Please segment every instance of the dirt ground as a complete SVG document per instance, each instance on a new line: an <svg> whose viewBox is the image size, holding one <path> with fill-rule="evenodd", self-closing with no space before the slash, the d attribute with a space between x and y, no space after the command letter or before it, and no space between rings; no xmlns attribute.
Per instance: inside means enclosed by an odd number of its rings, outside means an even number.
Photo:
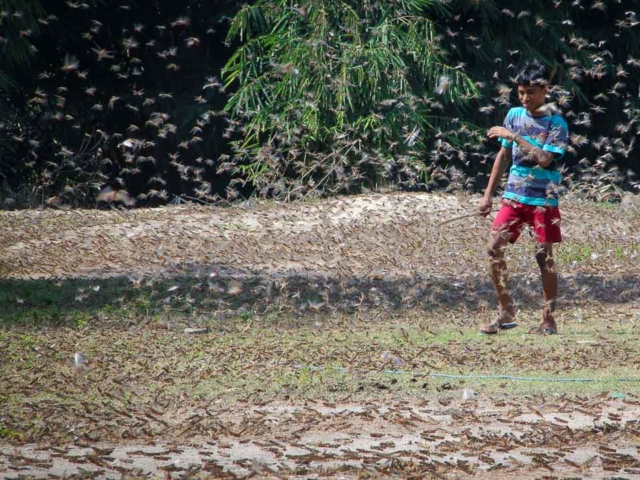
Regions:
<svg viewBox="0 0 640 480"><path fill-rule="evenodd" d="M215 434L204 437L195 435L187 444L160 438L149 443L131 442L88 444L81 442L66 446L32 445L0 447L0 470L5 478L19 478L20 473L40 476L117 478L121 475L184 478L330 478L512 478L516 475L525 478L612 478L637 478L640 474L638 441L640 436L640 402L628 400L572 401L558 397L540 405L514 402L497 402L482 397L473 399L414 403L396 399L358 403L330 404L308 401L303 404L273 404L265 406L246 406L241 414L230 411L183 412L182 426L188 428L196 423L212 422L222 426Z"/></svg>
<svg viewBox="0 0 640 480"><path fill-rule="evenodd" d="M486 275L485 238L491 222L473 214L478 197L418 194L373 194L300 204L250 203L229 208L188 206L134 211L37 211L0 213L0 357L0 476L7 478L538 478L640 478L640 401L635 384L612 383L589 390L522 384L437 381L428 373L480 373L559 377L635 377L639 357L640 209L568 199L562 206L565 242L555 251L561 277L560 336L549 340L524 338L524 328L495 339L477 338L477 324L493 316L494 295ZM526 234L509 252L513 291L522 312L521 322L535 322L541 304L533 243ZM87 356L88 369L73 362L74 351ZM190 336L185 328L201 328L205 334Z"/></svg>

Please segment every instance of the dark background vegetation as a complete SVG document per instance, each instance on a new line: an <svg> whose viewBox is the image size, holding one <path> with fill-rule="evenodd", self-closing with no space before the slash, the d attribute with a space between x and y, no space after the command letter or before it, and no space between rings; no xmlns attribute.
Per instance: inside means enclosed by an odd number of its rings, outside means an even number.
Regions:
<svg viewBox="0 0 640 480"><path fill-rule="evenodd" d="M190 201L210 203L246 198L252 194L288 200L386 187L417 190L452 189L476 190L484 186L498 145L485 139L486 128L499 123L516 100L512 79L521 64L534 58L548 65L555 85L551 97L566 117L573 138L565 162L566 187L603 199L617 199L626 190L635 190L640 52L635 1L580 1L400 0L392 2L353 1L200 1L0 0L0 198L3 208L40 206L94 206L110 201L143 206Z"/></svg>

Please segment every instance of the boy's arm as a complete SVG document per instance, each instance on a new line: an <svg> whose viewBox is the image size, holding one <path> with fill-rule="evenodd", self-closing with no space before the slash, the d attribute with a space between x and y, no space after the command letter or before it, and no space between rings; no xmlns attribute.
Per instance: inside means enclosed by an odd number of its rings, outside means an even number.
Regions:
<svg viewBox="0 0 640 480"><path fill-rule="evenodd" d="M549 166L554 161L554 155L551 151L546 151L533 145L520 136L518 133L503 127L493 127L488 132L488 136L491 138L495 138L500 137L506 139L507 141L517 143L521 151L529 158L536 162L540 167L545 168Z"/></svg>
<svg viewBox="0 0 640 480"><path fill-rule="evenodd" d="M491 212L493 195L507 167L510 163L512 159L512 150L509 148L501 147L494 161L488 184L478 209L480 215L486 217Z"/></svg>
<svg viewBox="0 0 640 480"><path fill-rule="evenodd" d="M535 146L525 140L516 133L512 133L511 141L517 143L521 151L529 158L533 159L540 167L545 168L549 166L554 161L554 154L551 152L542 150L542 149Z"/></svg>

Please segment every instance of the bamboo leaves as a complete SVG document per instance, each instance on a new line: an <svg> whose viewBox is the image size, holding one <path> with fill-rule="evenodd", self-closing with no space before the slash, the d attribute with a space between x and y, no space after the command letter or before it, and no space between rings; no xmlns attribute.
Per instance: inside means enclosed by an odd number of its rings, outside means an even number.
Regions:
<svg viewBox="0 0 640 480"><path fill-rule="evenodd" d="M479 95L475 84L459 67L446 63L446 52L440 45L432 20L422 13L437 2L417 0L396 5L381 5L370 2L359 4L338 1L310 2L302 7L285 2L259 2L250 8L245 6L236 17L229 31L229 39L247 40L225 67L226 83L238 86L227 105L228 112L246 123L245 135L258 140L248 153L237 157L239 162L260 162L259 147L269 136L276 139L274 147L286 158L290 150L305 149L307 161L316 156L327 159L326 152L358 139L358 148L348 149L349 153L339 170L333 162L325 165L330 175L318 172L318 179L301 164L294 168L309 180L309 189L317 188L319 177L325 186L350 189L344 169L358 178L357 184L366 184L387 173L388 157L398 154L420 155L414 149L424 145L422 135L413 135L410 142L402 141L408 124L413 131L431 132L431 124L426 120L433 111L428 99L441 77L447 75L449 86L442 96L444 101L461 104ZM285 165L275 164L251 171L264 172L265 178L252 178L260 184L273 183L289 169ZM369 177L355 173L362 154L375 159ZM391 110L382 103L391 99L398 100ZM254 82L264 78L264 88L257 90ZM250 56L245 53L249 48L258 55Z"/></svg>

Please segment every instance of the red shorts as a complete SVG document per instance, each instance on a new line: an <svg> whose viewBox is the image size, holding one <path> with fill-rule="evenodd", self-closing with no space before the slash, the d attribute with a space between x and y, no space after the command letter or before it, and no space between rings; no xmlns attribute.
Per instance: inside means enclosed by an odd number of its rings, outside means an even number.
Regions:
<svg viewBox="0 0 640 480"><path fill-rule="evenodd" d="M519 236L523 225L529 225L535 234L538 243L558 243L562 241L562 237L560 225L561 216L558 207L544 207L524 204L514 201L506 199L502 199L502 205L493 222L492 232L509 232L509 243L515 243Z"/></svg>

